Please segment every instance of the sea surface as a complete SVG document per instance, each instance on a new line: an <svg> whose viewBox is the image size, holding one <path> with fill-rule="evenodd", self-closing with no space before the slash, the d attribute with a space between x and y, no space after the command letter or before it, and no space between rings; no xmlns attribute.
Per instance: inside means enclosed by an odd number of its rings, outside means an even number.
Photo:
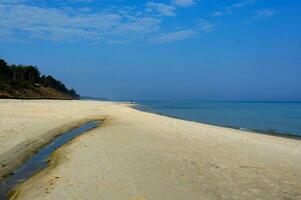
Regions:
<svg viewBox="0 0 301 200"><path fill-rule="evenodd" d="M301 102L236 102L214 101L138 101L136 108L140 110L178 118L193 121L215 125L240 129L263 133L297 136L301 138Z"/></svg>

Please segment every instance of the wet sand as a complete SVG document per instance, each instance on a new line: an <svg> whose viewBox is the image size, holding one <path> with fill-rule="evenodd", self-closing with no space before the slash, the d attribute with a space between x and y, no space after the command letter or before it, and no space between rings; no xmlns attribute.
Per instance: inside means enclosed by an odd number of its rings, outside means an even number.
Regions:
<svg viewBox="0 0 301 200"><path fill-rule="evenodd" d="M21 158L37 148L45 138L53 137L64 129L69 129L91 119L105 119L102 126L81 136L59 149L52 155L49 167L31 178L17 188L12 199L109 199L113 200L122 199L136 200L151 199L177 200L212 199L301 199L301 141L287 138L258 134L232 129L208 125L171 118L135 110L125 105L107 102L85 101L44 101L0 100L0 165L0 172L4 172L6 168L17 166L14 158Z"/></svg>

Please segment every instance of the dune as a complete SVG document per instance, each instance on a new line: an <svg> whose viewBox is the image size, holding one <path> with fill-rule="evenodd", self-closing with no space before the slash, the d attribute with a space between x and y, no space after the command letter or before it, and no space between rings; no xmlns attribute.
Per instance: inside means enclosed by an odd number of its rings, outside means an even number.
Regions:
<svg viewBox="0 0 301 200"><path fill-rule="evenodd" d="M255 133L176 119L136 110L125 104L109 102L90 101L18 100L0 100L0 175L4 176L21 164L23 160L58 134L91 120L99 119L104 120L101 126L78 137L57 150L52 154L48 167L35 175L17 187L11 199L73 199L144 200L152 199L156 200L243 199L301 199L301 141L293 139Z"/></svg>

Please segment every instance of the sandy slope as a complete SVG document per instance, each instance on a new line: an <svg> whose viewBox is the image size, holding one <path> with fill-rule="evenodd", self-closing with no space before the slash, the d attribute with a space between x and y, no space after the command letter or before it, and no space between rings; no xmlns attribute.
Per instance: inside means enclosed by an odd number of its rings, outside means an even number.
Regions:
<svg viewBox="0 0 301 200"><path fill-rule="evenodd" d="M36 175L17 189L14 198L21 199L84 199L139 200L149 199L158 200L231 199L301 199L301 141L251 133L179 120L138 111L125 106L112 103L69 101L19 101L5 100L0 102L0 159L3 152L18 148L15 146L33 137L48 133L55 128L79 121L86 118L106 117L103 126L79 137L54 153L49 168Z"/></svg>

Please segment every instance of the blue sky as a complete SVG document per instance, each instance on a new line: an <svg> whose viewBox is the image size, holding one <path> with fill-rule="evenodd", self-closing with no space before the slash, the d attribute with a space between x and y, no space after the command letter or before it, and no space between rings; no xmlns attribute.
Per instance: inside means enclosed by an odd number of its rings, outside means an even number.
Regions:
<svg viewBox="0 0 301 200"><path fill-rule="evenodd" d="M301 54L301 0L176 0L156 1L134 0L130 1L116 0L0 0L0 56L12 64L36 64L44 73L53 75L78 91L81 95L119 99L161 100L182 99L256 100L301 100Z"/></svg>

